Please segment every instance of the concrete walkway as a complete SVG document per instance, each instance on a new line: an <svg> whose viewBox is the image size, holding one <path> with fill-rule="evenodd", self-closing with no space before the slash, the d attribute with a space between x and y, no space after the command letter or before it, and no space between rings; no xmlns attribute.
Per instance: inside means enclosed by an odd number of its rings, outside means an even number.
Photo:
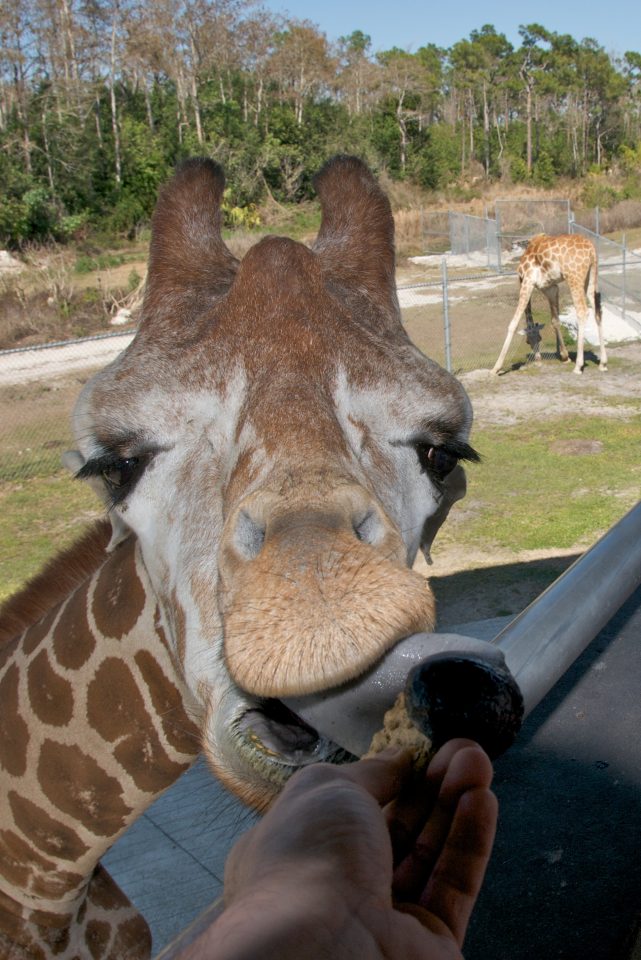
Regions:
<svg viewBox="0 0 641 960"><path fill-rule="evenodd" d="M495 787L500 803L500 822L494 853L467 940L465 960L623 960L632 956L641 892L641 595L639 589L529 718L516 745L496 763ZM220 894L225 857L235 837L252 823L254 817L218 786L201 762L165 793L111 850L103 862L151 923L156 953ZM487 621L457 629L490 638L505 621ZM634 960L641 957L637 944Z"/></svg>

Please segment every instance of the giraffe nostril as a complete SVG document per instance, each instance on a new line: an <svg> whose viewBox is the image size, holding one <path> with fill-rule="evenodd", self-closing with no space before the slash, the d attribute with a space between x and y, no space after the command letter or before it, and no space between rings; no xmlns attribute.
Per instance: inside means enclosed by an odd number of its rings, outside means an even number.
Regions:
<svg viewBox="0 0 641 960"><path fill-rule="evenodd" d="M244 558L250 560L255 558L261 552L265 538L265 525L255 520L247 513L242 510L238 517L234 531L233 540L234 547Z"/></svg>

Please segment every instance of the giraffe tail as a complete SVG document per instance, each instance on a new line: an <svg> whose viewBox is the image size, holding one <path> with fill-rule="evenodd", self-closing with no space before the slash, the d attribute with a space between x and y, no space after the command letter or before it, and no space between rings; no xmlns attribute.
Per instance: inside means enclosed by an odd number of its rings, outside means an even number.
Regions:
<svg viewBox="0 0 641 960"><path fill-rule="evenodd" d="M594 297L595 305L595 314L597 321L601 322L602 316L601 292L595 291Z"/></svg>

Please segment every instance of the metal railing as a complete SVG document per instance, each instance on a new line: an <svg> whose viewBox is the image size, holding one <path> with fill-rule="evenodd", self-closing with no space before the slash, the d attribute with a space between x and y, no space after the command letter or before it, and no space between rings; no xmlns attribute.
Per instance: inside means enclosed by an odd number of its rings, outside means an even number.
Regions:
<svg viewBox="0 0 641 960"><path fill-rule="evenodd" d="M518 616L497 635L493 642L503 651L508 666L517 680L524 698L525 712L530 713L641 583L641 502L639 502Z"/></svg>

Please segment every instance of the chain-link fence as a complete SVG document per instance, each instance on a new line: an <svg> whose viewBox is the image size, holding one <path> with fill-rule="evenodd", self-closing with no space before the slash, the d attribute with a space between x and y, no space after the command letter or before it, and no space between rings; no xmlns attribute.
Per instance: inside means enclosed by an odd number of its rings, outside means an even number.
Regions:
<svg viewBox="0 0 641 960"><path fill-rule="evenodd" d="M490 271L461 274L460 270L452 271L443 259L441 277L438 281L399 288L398 293L405 326L414 343L427 355L456 375L476 370L490 370L494 365L507 331L507 327L518 301L518 282L514 274L497 275ZM525 363L532 355L523 335L516 335L513 340L505 365ZM546 323L542 345L543 355L552 354L556 346L550 323ZM535 314L541 322L549 320L548 308L542 296L541 303L534 303ZM560 311L571 308L570 293L561 289Z"/></svg>
<svg viewBox="0 0 641 960"><path fill-rule="evenodd" d="M449 241L449 252L453 255L466 257L470 265L502 272L510 272L530 238L538 233L558 234L569 232L573 218L568 199L553 200L513 199L495 201L495 215L493 220L487 213L483 217L457 212L421 212L421 234L426 252L446 251L445 241Z"/></svg>
<svg viewBox="0 0 641 960"><path fill-rule="evenodd" d="M529 238L539 233L554 234L569 233L571 217L570 199L496 199L495 206L496 231L503 249L508 249L515 243L527 242Z"/></svg>
<svg viewBox="0 0 641 960"><path fill-rule="evenodd" d="M449 249L450 242L450 215L448 211L428 211L420 209L420 236L423 249L425 253L443 253Z"/></svg>
<svg viewBox="0 0 641 960"><path fill-rule="evenodd" d="M449 216L450 243L452 254L466 257L472 263L498 271L501 263L500 246L495 221L485 217L480 217L459 213L451 212Z"/></svg>

